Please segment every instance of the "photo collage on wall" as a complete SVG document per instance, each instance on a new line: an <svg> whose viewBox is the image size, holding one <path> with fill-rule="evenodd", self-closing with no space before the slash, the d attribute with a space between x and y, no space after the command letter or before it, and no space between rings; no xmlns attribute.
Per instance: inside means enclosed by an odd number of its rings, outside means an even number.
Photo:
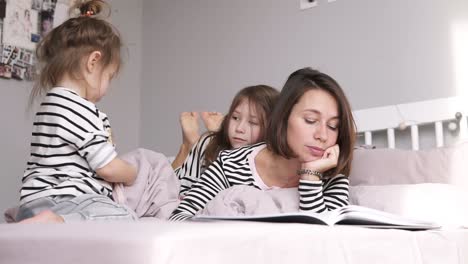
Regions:
<svg viewBox="0 0 468 264"><path fill-rule="evenodd" d="M34 77L35 51L38 42L53 28L68 18L69 0L0 0L0 74L0 78L23 80L31 81Z"/></svg>

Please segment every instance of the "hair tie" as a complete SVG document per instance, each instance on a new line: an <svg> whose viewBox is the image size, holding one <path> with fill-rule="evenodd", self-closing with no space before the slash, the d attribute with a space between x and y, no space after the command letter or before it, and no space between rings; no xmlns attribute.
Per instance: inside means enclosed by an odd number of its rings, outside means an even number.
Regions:
<svg viewBox="0 0 468 264"><path fill-rule="evenodd" d="M96 14L94 12L93 10L87 10L86 13L85 13L80 16L90 17Z"/></svg>

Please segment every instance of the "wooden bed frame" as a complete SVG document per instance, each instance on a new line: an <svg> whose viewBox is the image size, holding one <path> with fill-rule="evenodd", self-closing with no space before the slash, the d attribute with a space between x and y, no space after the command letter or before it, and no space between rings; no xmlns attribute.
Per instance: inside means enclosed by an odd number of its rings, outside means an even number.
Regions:
<svg viewBox="0 0 468 264"><path fill-rule="evenodd" d="M451 128L458 131L457 139L461 140L466 139L468 135L468 126L467 122L468 110L468 99L460 97L451 97L417 102L386 106L353 111L357 127L358 135L364 135L364 143L367 145L373 145L373 133L383 131L387 131L387 147L392 149L396 147L395 130L404 130L409 127L411 134L411 146L413 150L419 150L419 127L433 124L435 132L435 147L440 147L444 146L444 131ZM443 128L446 124L446 129Z"/></svg>

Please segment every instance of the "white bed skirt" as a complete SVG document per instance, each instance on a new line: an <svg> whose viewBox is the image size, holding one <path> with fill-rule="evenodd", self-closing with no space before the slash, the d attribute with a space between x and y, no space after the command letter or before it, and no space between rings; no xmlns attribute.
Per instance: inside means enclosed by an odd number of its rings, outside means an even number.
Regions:
<svg viewBox="0 0 468 264"><path fill-rule="evenodd" d="M58 263L78 264L87 263L205 263L331 263L335 264L344 263L426 263L468 263L468 229L425 231L382 230L345 226L331 227L302 224L283 224L240 222L197 222L173 223L148 220L134 223L109 222L103 223L37 224L0 224L0 263L45 263L49 264Z"/></svg>

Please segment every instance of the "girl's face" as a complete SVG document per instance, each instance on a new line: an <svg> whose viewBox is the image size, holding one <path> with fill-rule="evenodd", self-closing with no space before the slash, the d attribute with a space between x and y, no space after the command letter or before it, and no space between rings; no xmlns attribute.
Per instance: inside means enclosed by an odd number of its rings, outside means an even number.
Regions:
<svg viewBox="0 0 468 264"><path fill-rule="evenodd" d="M288 120L287 135L287 141L289 146L301 162L310 162L322 158L325 150L330 147L336 144L338 136L339 126L338 106L334 97L327 92L319 89L314 89L304 93L296 105L294 105Z"/></svg>
<svg viewBox="0 0 468 264"><path fill-rule="evenodd" d="M102 67L96 68L96 70L91 74L91 78L88 82L90 87L88 88L87 95L87 99L93 102L97 102L101 100L107 92L110 82L113 78L116 73L117 69L117 65L113 64L106 66L103 70Z"/></svg>
<svg viewBox="0 0 468 264"><path fill-rule="evenodd" d="M233 148L237 148L259 142L260 138L261 128L260 121L260 117L257 113L256 109L250 105L248 99L242 99L241 102L234 110L229 121L228 128L228 135L230 143Z"/></svg>

